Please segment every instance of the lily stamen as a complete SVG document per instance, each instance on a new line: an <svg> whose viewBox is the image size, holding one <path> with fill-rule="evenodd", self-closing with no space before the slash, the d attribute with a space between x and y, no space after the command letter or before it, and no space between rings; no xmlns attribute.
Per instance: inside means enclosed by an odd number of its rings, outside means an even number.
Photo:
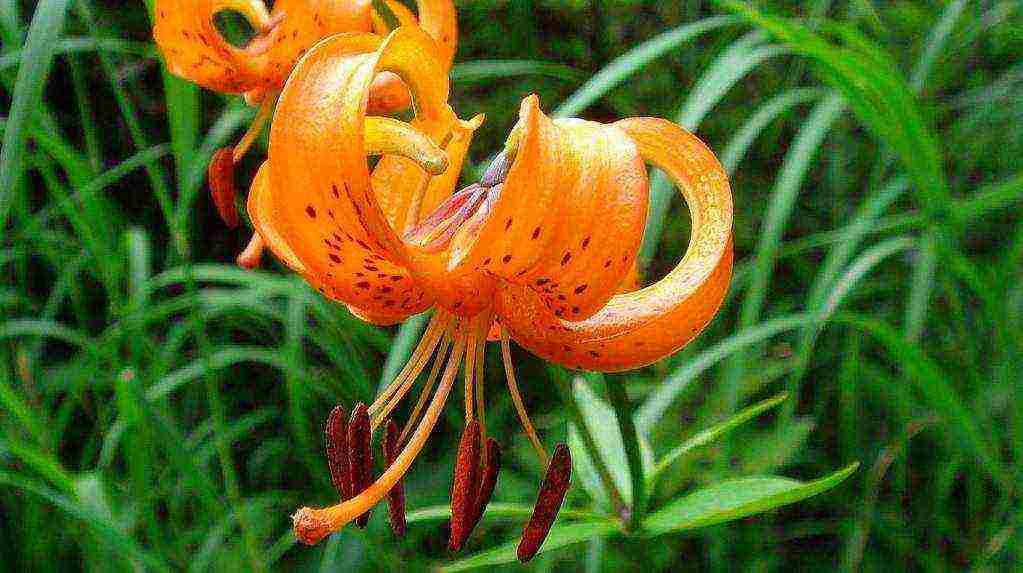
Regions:
<svg viewBox="0 0 1023 573"><path fill-rule="evenodd" d="M404 428L398 441L398 445L404 445L412 428L417 423L438 378L446 356L448 355L452 342L451 337L449 333L445 333L444 338L435 357L433 365L429 373L415 405L412 410L409 416L408 421Z"/></svg>
<svg viewBox="0 0 1023 573"><path fill-rule="evenodd" d="M431 320L424 334L403 369L387 387L382 391L368 408L370 415L375 418L382 409L386 412L386 407L408 378L419 374L424 364L432 354L441 336L446 332L453 317L445 313L437 313Z"/></svg>
<svg viewBox="0 0 1023 573"><path fill-rule="evenodd" d="M400 480L388 493L388 514L393 533L399 537L403 537L406 530L405 507L405 497L403 485ZM382 444L385 461L388 466L393 464L398 454L398 429L396 423L389 419L386 425L386 433Z"/></svg>
<svg viewBox="0 0 1023 573"><path fill-rule="evenodd" d="M266 96L260 104L256 115L243 136L233 148L232 157L234 163L237 164L243 159L272 116L278 93L276 92Z"/></svg>
<svg viewBox="0 0 1023 573"><path fill-rule="evenodd" d="M435 425L446 402L458 372L462 357L465 351L465 334L459 333L455 337L453 350L442 378L422 421L417 427L409 442L386 470L370 485L358 495L351 499L327 508L317 509L306 507L299 509L293 517L294 527L297 538L303 543L314 544L370 509L387 495L407 471L424 446Z"/></svg>
<svg viewBox="0 0 1023 573"><path fill-rule="evenodd" d="M539 439L535 428L530 419L521 395L519 391L512 360L508 335L506 330L502 328L500 333L502 358L508 389L522 426L539 457L542 464L546 466L549 460L547 453Z"/></svg>
<svg viewBox="0 0 1023 573"><path fill-rule="evenodd" d="M426 344L420 344L402 372L388 388L393 390L387 402L380 407L373 417L373 430L379 427L383 420L387 419L408 393L438 346L444 334L444 329L451 325L451 317L439 312L431 322L431 327L436 325L432 333L430 327L423 339ZM379 397L375 404L380 402Z"/></svg>

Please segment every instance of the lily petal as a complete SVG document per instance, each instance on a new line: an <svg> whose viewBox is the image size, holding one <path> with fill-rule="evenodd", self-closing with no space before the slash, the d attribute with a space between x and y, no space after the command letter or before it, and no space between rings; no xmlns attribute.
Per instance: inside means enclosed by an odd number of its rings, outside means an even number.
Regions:
<svg viewBox="0 0 1023 573"><path fill-rule="evenodd" d="M620 371L641 367L679 350L699 334L715 315L727 291L732 267L732 200L727 176L714 155L699 139L671 122L652 118L635 118L614 123L635 142L643 158L666 172L680 189L689 207L692 219L692 232L688 249L678 266L655 284L634 292L613 297L606 306L585 321L573 322L560 319L548 310L535 292L525 287L511 285L499 291L496 308L502 323L519 343L541 357L574 368L608 371Z"/></svg>
<svg viewBox="0 0 1023 573"><path fill-rule="evenodd" d="M453 116L446 104L448 84L435 53L436 43L417 28L399 28L385 40L373 35L338 35L322 42L299 63L281 94L276 113L288 120L275 122L271 130L267 181L272 223L268 223L306 271L306 278L329 297L342 301L373 322L392 322L426 309L433 302L409 280L405 248L377 200L391 192L414 192L406 187L374 189L367 161L365 110L371 82L379 70L397 71L414 95L417 120L428 126ZM460 165L449 164L448 171L459 169Z"/></svg>
<svg viewBox="0 0 1023 573"><path fill-rule="evenodd" d="M479 231L467 224L452 243L452 261L481 267L510 283L532 288L555 317L580 321L600 309L612 296L629 273L641 243L647 208L648 188L645 167L634 142L619 128L581 120L550 120L540 112L535 95L523 101L520 122L513 135L514 160L503 183L501 194Z"/></svg>

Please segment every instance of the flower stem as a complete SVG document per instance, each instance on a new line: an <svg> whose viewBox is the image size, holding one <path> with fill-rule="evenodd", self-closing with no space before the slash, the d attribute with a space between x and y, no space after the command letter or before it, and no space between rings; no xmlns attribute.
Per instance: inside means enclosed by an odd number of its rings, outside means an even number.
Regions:
<svg viewBox="0 0 1023 573"><path fill-rule="evenodd" d="M632 403L629 399L623 381L610 380L607 385L609 399L615 411L622 437L629 467L632 487L632 506L628 525L630 530L634 531L640 528L646 500L645 486L646 482L644 472L638 432L634 422L634 408Z"/></svg>
<svg viewBox="0 0 1023 573"><path fill-rule="evenodd" d="M566 405L573 422L577 428L582 439L585 450L592 461L604 487L608 492L615 515L623 516L627 514L628 509L597 447L594 439L576 400L569 379L569 375L561 367L551 366L550 371Z"/></svg>

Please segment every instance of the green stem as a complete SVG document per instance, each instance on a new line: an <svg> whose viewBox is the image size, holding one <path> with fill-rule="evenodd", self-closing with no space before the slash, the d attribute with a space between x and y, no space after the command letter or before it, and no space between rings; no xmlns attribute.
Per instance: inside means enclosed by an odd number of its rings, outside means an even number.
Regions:
<svg viewBox="0 0 1023 573"><path fill-rule="evenodd" d="M624 445L629 466L632 488L632 506L629 518L629 529L634 531L640 528L646 503L645 478L638 432L634 422L634 404L629 400L623 381L610 380L607 385L608 395L616 414Z"/></svg>
<svg viewBox="0 0 1023 573"><path fill-rule="evenodd" d="M561 367L553 366L550 368L552 377L568 408L569 413L582 438L584 447L592 461L604 487L608 491L612 506L616 514L621 516L626 515L628 509L596 445L595 441L575 398L566 372Z"/></svg>

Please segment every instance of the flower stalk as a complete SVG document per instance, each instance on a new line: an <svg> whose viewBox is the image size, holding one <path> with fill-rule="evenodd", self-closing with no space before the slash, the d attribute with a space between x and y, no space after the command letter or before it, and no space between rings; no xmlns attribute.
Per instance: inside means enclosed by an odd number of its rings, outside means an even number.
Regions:
<svg viewBox="0 0 1023 573"><path fill-rule="evenodd" d="M568 411L583 441L583 445L597 472L602 484L609 495L613 511L620 516L626 516L629 509L616 485L608 468L599 452L595 441L576 400L570 384L564 371L559 367L550 367L552 377L564 401L568 407Z"/></svg>
<svg viewBox="0 0 1023 573"><path fill-rule="evenodd" d="M629 530L636 531L641 527L646 501L646 485L638 432L634 422L634 406L628 397L625 387L621 382L611 381L607 386L608 394L611 404L615 411L616 417L622 437L630 472L632 491L632 505L628 514L627 526Z"/></svg>

